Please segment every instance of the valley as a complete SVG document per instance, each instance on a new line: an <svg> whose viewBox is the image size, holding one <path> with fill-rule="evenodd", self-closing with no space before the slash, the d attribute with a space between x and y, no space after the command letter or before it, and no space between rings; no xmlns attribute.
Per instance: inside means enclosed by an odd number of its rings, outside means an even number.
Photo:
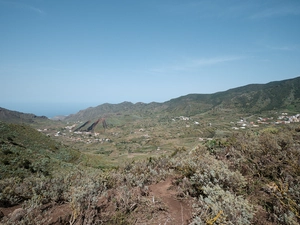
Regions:
<svg viewBox="0 0 300 225"><path fill-rule="evenodd" d="M0 108L0 224L79 224L181 224L260 224L296 224L300 222L300 186L300 131L299 78L285 81L234 89L222 94L182 96L164 103L135 103L105 104L83 110L63 118L55 120ZM278 88L279 84L284 87L295 87L285 95ZM258 99L267 99L271 106Z"/></svg>
<svg viewBox="0 0 300 225"><path fill-rule="evenodd" d="M300 114L290 115L284 112L275 112L272 117L264 117L259 115L241 116L238 118L222 116L221 112L218 116L216 113L212 116L202 114L191 117L181 116L160 119L152 118L135 119L134 122L116 126L107 119L108 126L104 126L99 123L92 131L87 131L88 123L83 121L71 122L66 122L60 121L55 128L44 128L46 127L37 128L38 131L52 138L57 141L74 147L85 153L93 154L105 157L114 165L129 159L138 159L171 154L176 148L184 148L188 149L215 139L221 139L231 136L233 132L259 131L266 128L296 123L299 123Z"/></svg>

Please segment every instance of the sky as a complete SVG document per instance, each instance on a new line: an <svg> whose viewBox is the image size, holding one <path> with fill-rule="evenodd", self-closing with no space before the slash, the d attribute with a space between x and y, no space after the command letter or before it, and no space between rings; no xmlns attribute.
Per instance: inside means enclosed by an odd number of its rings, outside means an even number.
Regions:
<svg viewBox="0 0 300 225"><path fill-rule="evenodd" d="M155 0L91 0L87 1L71 0L0 0L0 107L18 111L51 117L55 115L67 115L89 107L93 107L105 103L117 104L124 101L137 102L164 102L174 98L193 93L205 94L218 92L254 83L265 83L294 78L300 76L300 0Z"/></svg>

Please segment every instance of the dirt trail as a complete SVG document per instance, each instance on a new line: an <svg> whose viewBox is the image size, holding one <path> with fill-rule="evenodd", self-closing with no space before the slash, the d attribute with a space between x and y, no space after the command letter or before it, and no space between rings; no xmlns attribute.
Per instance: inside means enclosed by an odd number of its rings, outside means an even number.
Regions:
<svg viewBox="0 0 300 225"><path fill-rule="evenodd" d="M186 225L191 218L192 216L192 208L189 201L185 199L181 199L177 197L178 191L177 193L176 187L172 185L172 180L173 179L170 178L166 179L166 180L150 186L150 196L153 198L154 202L159 201L163 203L165 205L167 213L166 218L162 219L165 221L159 221L161 222L156 224L175 225Z"/></svg>
<svg viewBox="0 0 300 225"><path fill-rule="evenodd" d="M165 180L155 184L150 185L147 194L148 195L138 196L137 199L144 198L141 204L137 205L137 209L131 212L133 217L131 223L137 225L187 225L192 217L192 206L193 198L180 198L177 186L172 184L173 178L170 177ZM54 225L66 224L71 220L72 210L69 203L62 204L50 203L41 206L31 212L37 221L43 221L43 224ZM103 197L103 201L99 200L98 211L101 215L98 219L102 216L109 216L106 219L110 216L115 214L116 210L115 202L104 196ZM0 208L0 219L5 216L7 218L11 221L18 221L19 219L17 212L22 209L21 205L7 208ZM82 224L80 219L73 224ZM109 193L114 193L118 190L113 190ZM86 212L87 219L90 212ZM26 211L22 211L23 214Z"/></svg>

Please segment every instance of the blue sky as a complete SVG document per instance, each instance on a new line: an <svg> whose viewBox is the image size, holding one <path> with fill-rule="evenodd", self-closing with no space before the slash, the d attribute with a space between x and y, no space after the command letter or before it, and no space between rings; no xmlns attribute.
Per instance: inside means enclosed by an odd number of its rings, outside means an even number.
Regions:
<svg viewBox="0 0 300 225"><path fill-rule="evenodd" d="M92 0L86 1L72 0L0 0L0 107L47 116L75 113L81 109L105 103L119 103L124 101L139 102L162 102L191 93L213 93L253 83L267 83L271 81L288 79L300 76L300 0L184 0Z"/></svg>

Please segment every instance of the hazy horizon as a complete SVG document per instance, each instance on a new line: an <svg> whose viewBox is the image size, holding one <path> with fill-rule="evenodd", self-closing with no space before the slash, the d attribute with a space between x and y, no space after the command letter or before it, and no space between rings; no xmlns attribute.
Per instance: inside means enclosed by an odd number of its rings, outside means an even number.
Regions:
<svg viewBox="0 0 300 225"><path fill-rule="evenodd" d="M192 0L182 1L178 0L128 1L70 1L0 0L0 21L1 25L0 48L0 107L31 113L52 115L52 108L56 108L58 114L75 113L79 110L104 103L119 103L124 101L137 102L161 102L192 93L207 94L255 83L261 84L288 79L300 76L300 1L292 0L258 0L248 1L230 0L226 1ZM51 104L55 106L48 108Z"/></svg>
<svg viewBox="0 0 300 225"><path fill-rule="evenodd" d="M71 114L75 114L80 111L86 109L90 107L95 107L104 104L108 103L109 104L118 104L124 102L130 102L134 104L138 103L137 102L133 102L124 100L125 101L117 102L99 102L98 104L88 103L57 103L53 102L49 103L8 103L1 105L0 106L0 107L5 108L9 110L17 111L25 113L30 113L34 114L38 116L47 116L48 118L52 118L56 116L67 116ZM162 103L171 100L172 98L157 103ZM188 93L185 95L192 94L205 94L203 93ZM142 102L147 104L152 102L156 102L158 101L150 101L146 102ZM217 92L227 91L228 90L221 90ZM181 97L180 95L173 98L176 98ZM275 80L267 82L267 83L275 81ZM213 93L208 93L211 94L217 93L215 92ZM238 87L233 87L236 88L240 88ZM290 78L293 79L295 78Z"/></svg>

